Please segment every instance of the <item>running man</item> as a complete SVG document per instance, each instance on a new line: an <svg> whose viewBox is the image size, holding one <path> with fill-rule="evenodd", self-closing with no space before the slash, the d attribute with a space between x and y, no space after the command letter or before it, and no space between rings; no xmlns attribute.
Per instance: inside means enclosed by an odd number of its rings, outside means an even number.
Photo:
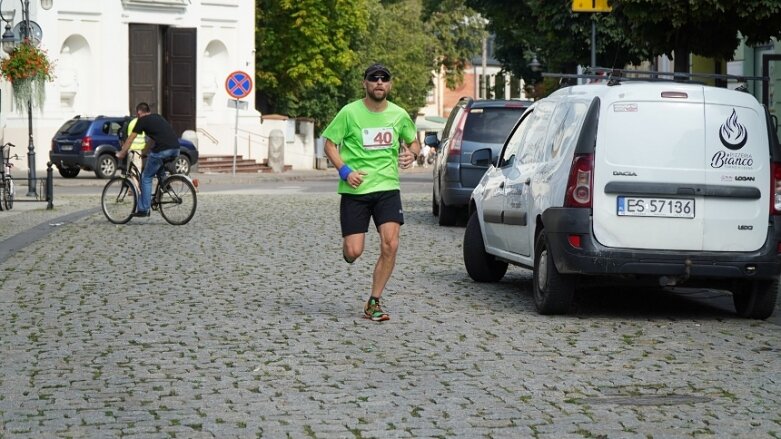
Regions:
<svg viewBox="0 0 781 439"><path fill-rule="evenodd" d="M420 152L420 145L416 137L416 128L408 113L400 107L387 100L392 87L391 72L382 64L373 64L365 70L363 81L365 97L343 107L323 132L325 139L325 153L333 165L339 170L340 218L343 241L343 256L346 262L353 263L364 251L365 238L371 216L380 236L380 254L374 269L370 296L364 307L364 316L374 321L386 321L390 316L381 308L380 301L384 289L393 271L399 243L400 226L404 223L400 191L399 168L410 168ZM408 147L401 147L402 140Z"/></svg>

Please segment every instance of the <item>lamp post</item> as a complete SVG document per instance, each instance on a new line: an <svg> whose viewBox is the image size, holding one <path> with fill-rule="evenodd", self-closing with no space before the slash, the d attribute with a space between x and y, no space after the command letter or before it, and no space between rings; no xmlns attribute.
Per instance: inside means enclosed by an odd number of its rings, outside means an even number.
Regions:
<svg viewBox="0 0 781 439"><path fill-rule="evenodd" d="M535 53L532 58L532 60L526 65L534 74L536 74L542 71L543 66L538 60ZM531 81L532 97L536 96L535 84L536 80L533 77Z"/></svg>
<svg viewBox="0 0 781 439"><path fill-rule="evenodd" d="M28 41L36 45L40 43L40 40L36 41L36 38L42 38L41 33L34 35L29 13L30 0L21 0L22 10L22 15L20 25L20 31L21 41L17 39L11 28L9 21L2 15L2 0L0 0L0 18L6 22L5 31L2 36L2 49L10 54L20 42ZM28 188L27 197L37 196L36 188L35 149L33 137L32 110L32 101L30 97L27 102L28 128L28 135L29 139L28 148ZM41 0L41 7L45 10L49 10L53 5L53 0Z"/></svg>

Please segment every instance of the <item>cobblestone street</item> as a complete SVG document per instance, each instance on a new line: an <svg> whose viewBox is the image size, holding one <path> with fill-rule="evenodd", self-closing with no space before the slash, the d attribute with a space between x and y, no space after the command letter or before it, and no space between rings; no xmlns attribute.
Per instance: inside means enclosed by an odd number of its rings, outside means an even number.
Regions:
<svg viewBox="0 0 781 439"><path fill-rule="evenodd" d="M361 318L378 252L377 234L370 225L364 256L351 266L342 261L337 194L242 195L202 193L195 218L184 227L169 226L158 213L120 226L111 225L99 211L61 226L8 257L0 266L0 438L81 437L196 438L350 438L429 437L498 438L545 437L558 438L781 437L781 326L738 318L732 312L695 305L670 293L658 291L588 291L577 296L575 309L569 316L539 316L533 306L530 271L511 267L501 284L474 284L462 264L463 227L436 227L429 194L403 194L406 222L396 267L384 297L391 321L378 324ZM37 211L24 216L0 216L3 240L40 222L53 221ZM98 206L95 197L73 197L57 214Z"/></svg>

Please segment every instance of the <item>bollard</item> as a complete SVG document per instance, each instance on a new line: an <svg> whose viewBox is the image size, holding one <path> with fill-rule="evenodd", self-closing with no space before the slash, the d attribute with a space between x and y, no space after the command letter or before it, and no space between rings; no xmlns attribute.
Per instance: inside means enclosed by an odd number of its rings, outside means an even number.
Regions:
<svg viewBox="0 0 781 439"><path fill-rule="evenodd" d="M47 162L46 185L46 190L47 210L53 210L53 175L52 162Z"/></svg>
<svg viewBox="0 0 781 439"><path fill-rule="evenodd" d="M285 141L284 134L280 129L275 129L270 132L269 139L268 156L268 163L269 165L275 173L280 173L284 171L284 147Z"/></svg>

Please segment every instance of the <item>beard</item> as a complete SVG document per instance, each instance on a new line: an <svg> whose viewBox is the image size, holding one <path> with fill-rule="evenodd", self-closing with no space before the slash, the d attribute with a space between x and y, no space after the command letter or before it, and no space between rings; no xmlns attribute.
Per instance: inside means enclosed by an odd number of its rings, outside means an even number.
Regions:
<svg viewBox="0 0 781 439"><path fill-rule="evenodd" d="M370 92L367 88L366 94L372 101L377 102L381 102L385 100L387 96L387 91L382 89L376 89Z"/></svg>

